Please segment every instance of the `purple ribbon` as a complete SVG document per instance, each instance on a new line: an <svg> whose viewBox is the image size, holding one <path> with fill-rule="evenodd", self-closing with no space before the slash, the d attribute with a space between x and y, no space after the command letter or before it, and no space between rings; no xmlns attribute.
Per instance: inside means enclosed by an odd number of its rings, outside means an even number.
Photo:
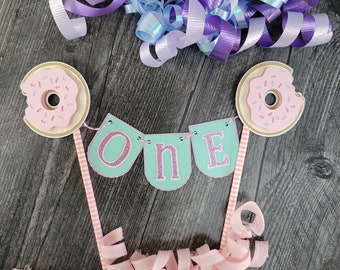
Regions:
<svg viewBox="0 0 340 270"><path fill-rule="evenodd" d="M113 0L110 4L105 7L101 8L91 7L87 5L81 3L76 0L64 0L64 5L66 10L73 13L81 16L90 17L96 17L101 16L112 13L114 11L124 4L125 0ZM98 3L103 2L107 2L105 1L95 1Z"/></svg>

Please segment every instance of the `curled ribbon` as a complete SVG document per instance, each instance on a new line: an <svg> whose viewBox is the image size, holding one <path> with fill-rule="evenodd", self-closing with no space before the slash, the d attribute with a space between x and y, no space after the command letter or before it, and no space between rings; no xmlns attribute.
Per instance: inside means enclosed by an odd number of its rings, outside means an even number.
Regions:
<svg viewBox="0 0 340 270"><path fill-rule="evenodd" d="M259 267L263 265L268 255L268 242L262 241L255 241L255 250L252 258L249 245L251 240L246 240L256 235L262 235L265 227L263 215L261 211L255 202L247 202L237 209L233 214L231 218L231 229L228 234L226 246L222 250L210 249L207 244L197 249L195 253L190 253L190 249L183 249L177 250L178 260L176 261L173 251L160 251L155 255L146 256L136 252L127 260L118 264L110 265L117 259L128 254L123 239L123 233L121 228L116 229L103 237L101 245L101 251L106 263L106 270L162 270L164 269L171 270L241 270L250 267ZM241 211L249 211L256 215L254 221L247 225L243 225L241 215ZM192 265L195 261L195 266Z"/></svg>
<svg viewBox="0 0 340 270"><path fill-rule="evenodd" d="M76 0L49 0L49 4L52 15L56 23L59 30L64 37L69 40L81 37L86 35L87 31L87 27L85 17L95 17L105 15L110 13L114 11L122 5L126 0L113 0L108 6L101 8L91 7L87 5L81 3ZM73 13L84 17L72 19L69 18L66 11L72 12ZM95 5L99 3L105 2L105 0L87 0L88 4Z"/></svg>
<svg viewBox="0 0 340 270"><path fill-rule="evenodd" d="M143 63L148 66L158 67L177 55L177 50L181 49L196 43L201 51L208 56L221 61L225 61L229 55L236 54L257 44L264 47L273 48L290 46L297 47L309 47L326 43L332 38L332 29L328 16L324 14L303 14L317 5L320 0L260 0L261 4L253 4L247 0L175 0L171 1L157 0L114 0L105 6L106 0L87 0L88 5L75 0L49 0L52 14L60 31L68 40L86 35L86 26L85 17L96 17L111 13L124 4L126 14L139 13L141 17L137 24L136 33L137 37L144 41L140 49L140 56ZM277 41L273 41L268 28L277 18L281 18L282 31L281 35ZM83 17L70 20L65 10ZM245 40L241 42L241 32L247 32ZM96 4L101 4L99 8ZM257 14L261 14L260 18Z"/></svg>
<svg viewBox="0 0 340 270"><path fill-rule="evenodd" d="M101 16L112 13L113 12L121 6L125 1L126 0L113 0L110 4L105 7L99 8L95 7L91 7L87 5L83 4L76 0L64 0L65 9L70 12L74 13L81 16L90 17L96 17ZM93 3L102 3L107 1L92 0ZM88 4L89 3L91 1L87 0Z"/></svg>
<svg viewBox="0 0 340 270"><path fill-rule="evenodd" d="M87 28L85 18L81 17L81 18L70 19L67 14L63 4L63 0L49 0L49 4L52 15L54 19L59 30L66 39L72 39L80 37L85 36L87 32Z"/></svg>
<svg viewBox="0 0 340 270"><path fill-rule="evenodd" d="M152 67L157 67L178 54L176 48L180 49L190 45L196 43L202 52L215 59L225 61L229 55L236 54L257 44L264 47L273 48L290 46L297 47L309 47L326 43L332 38L332 30L327 14L321 14L306 15L302 13L317 5L318 0L307 2L303 0L261 0L263 4L252 5L247 1L243 0L237 1L228 0L224 1L202 0L176 1L177 12L172 15L172 21L179 17L180 9L182 9L183 24L182 28L186 30L186 36L192 36L193 29L200 30L203 24L203 34L193 36L192 43L184 44L179 40L184 37L175 30L166 29L163 15L167 5L159 5L151 17L147 9L143 7L144 1L137 1L139 6L134 9L142 15L137 27L149 35L142 36L137 30L137 36L144 41L140 50L140 56L143 63ZM277 41L273 41L268 26L281 15L282 33ZM246 39L241 43L241 29L247 29ZM152 55L151 43L155 48L156 59ZM263 17L253 17L256 12L262 13ZM134 5L135 1L130 0L130 5ZM204 12L202 13L199 6L203 7ZM160 1L151 0L147 3ZM150 34L154 38L147 38ZM158 11L158 16L154 13ZM166 18L171 18L168 14Z"/></svg>
<svg viewBox="0 0 340 270"><path fill-rule="evenodd" d="M204 10L197 0L192 0L188 6L187 21L186 33L178 30L174 30L170 32L161 38L154 44L156 53L158 58L156 60L152 55L150 48L150 42L145 42L141 45L140 50L140 54L141 60L145 65L153 67L159 67L168 60L176 56L178 51L177 48L181 49L193 44L197 42L203 38L204 24Z"/></svg>

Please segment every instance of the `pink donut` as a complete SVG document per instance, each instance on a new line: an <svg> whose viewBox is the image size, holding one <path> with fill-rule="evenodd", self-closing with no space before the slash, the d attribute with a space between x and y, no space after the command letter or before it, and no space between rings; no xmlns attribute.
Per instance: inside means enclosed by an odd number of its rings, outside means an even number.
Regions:
<svg viewBox="0 0 340 270"><path fill-rule="evenodd" d="M66 73L62 68L53 67L42 69L30 75L26 81L21 84L21 88L23 92L27 97L27 102L28 106L25 111L25 119L28 121L40 131L47 132L56 127L67 127L70 123L72 117L77 110L77 97L79 90L77 83L69 76ZM56 95L59 99L58 104L54 106L50 104L49 99L50 95Z"/></svg>
<svg viewBox="0 0 340 270"><path fill-rule="evenodd" d="M249 92L247 98L247 104L250 110L250 117L252 122L257 126L272 133L279 132L284 128L288 127L298 119L304 106L304 99L300 93L296 93L293 84L292 86L293 78L292 74L288 71L271 67L267 67L262 76L252 79L249 84ZM273 94L275 97L275 103L271 105L266 104L265 98L269 94Z"/></svg>

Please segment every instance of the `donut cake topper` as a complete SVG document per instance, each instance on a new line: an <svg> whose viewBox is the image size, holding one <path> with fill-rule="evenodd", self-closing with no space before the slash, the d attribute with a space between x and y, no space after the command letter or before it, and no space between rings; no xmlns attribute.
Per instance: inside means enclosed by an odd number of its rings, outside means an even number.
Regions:
<svg viewBox="0 0 340 270"><path fill-rule="evenodd" d="M67 64L59 62L47 62L39 65L30 70L24 78L21 84L22 93L27 96L27 102L28 106L25 111L24 121L31 129L42 136L54 138L64 137L71 134L83 124L88 113L90 104L90 99L89 90L85 80L77 70Z"/></svg>
<svg viewBox="0 0 340 270"><path fill-rule="evenodd" d="M22 93L28 97L24 120L31 129L42 136L58 138L73 134L83 182L101 263L103 270L113 269L118 270L194 270L213 269L236 270L262 266L268 256L268 241L255 241L255 252L250 251L249 238L255 235L262 235L265 228L263 214L255 202L248 202L236 209L237 200L246 153L250 130L259 135L268 137L280 135L292 128L301 116L304 106L304 98L300 93L296 93L293 85L292 68L279 62L265 62L252 67L242 78L238 86L236 96L236 107L243 125L241 137L239 144L234 117L189 126L190 133L147 135L140 132L112 116L107 117L99 128L92 128L86 125L85 120L89 110L90 98L88 86L79 72L69 65L58 62L48 62L39 65L28 72L21 84ZM125 261L112 265L115 260L128 254L125 243L118 243L124 240L121 227L114 230L104 236L102 229L83 143L80 130L81 126L98 131L93 140L97 139L100 143L91 146L101 151L90 151L88 158L91 162L91 153L101 155L102 159L115 164L110 167L110 173L114 174L117 166L114 159L122 163L128 160L132 165L141 150L146 151L145 146L150 148L156 136L159 150L151 152L150 156L153 161L155 152L160 162L151 168L178 175L169 180L161 173L160 181L177 181L185 162L176 162L180 155L186 156L191 155L190 140L194 149L199 150L197 156L201 157L206 155L198 167L203 171L205 164L212 170L219 168L213 174L205 173L210 176L225 176L234 171L233 177L219 250L210 248L205 245L192 254L188 248L177 251L178 257L177 262L172 251L159 251L157 255L147 256L135 253ZM257 215L251 224L246 225L242 224L241 213L245 210ZM224 149L233 147L235 151L226 153ZM188 153L177 152L176 146L180 144L179 149ZM274 98L272 102L267 101L268 96ZM231 144L223 147L222 141ZM191 160L187 157L187 164L191 165ZM122 165L124 170L131 167ZM183 143L188 146L183 148ZM182 167L176 166L180 163ZM236 136L235 140L230 139Z"/></svg>
<svg viewBox="0 0 340 270"><path fill-rule="evenodd" d="M295 91L293 84L292 68L282 63L273 61L268 61L256 65L247 71L241 80L238 86L236 96L236 106L238 114L242 122L254 133L261 136L271 137L280 135L286 132L294 126L302 115L304 104L304 98L301 93Z"/></svg>

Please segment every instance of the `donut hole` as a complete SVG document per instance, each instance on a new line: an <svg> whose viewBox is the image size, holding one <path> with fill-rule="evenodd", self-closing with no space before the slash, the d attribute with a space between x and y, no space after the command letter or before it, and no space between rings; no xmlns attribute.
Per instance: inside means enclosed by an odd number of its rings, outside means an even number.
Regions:
<svg viewBox="0 0 340 270"><path fill-rule="evenodd" d="M56 94L52 94L48 96L48 100L47 101L49 106L54 107L58 106L60 101L60 99L58 95Z"/></svg>
<svg viewBox="0 0 340 270"><path fill-rule="evenodd" d="M279 92L276 90L271 90L267 92L265 96L265 105L270 109L275 109L280 105L281 101L280 97L281 97Z"/></svg>
<svg viewBox="0 0 340 270"><path fill-rule="evenodd" d="M56 109L60 103L60 98L57 93L51 90L52 91L47 91L47 94L46 92L44 100L44 104L46 108L51 110Z"/></svg>
<svg viewBox="0 0 340 270"><path fill-rule="evenodd" d="M272 93L268 93L265 97L265 102L267 106L273 106L276 102L276 96Z"/></svg>

